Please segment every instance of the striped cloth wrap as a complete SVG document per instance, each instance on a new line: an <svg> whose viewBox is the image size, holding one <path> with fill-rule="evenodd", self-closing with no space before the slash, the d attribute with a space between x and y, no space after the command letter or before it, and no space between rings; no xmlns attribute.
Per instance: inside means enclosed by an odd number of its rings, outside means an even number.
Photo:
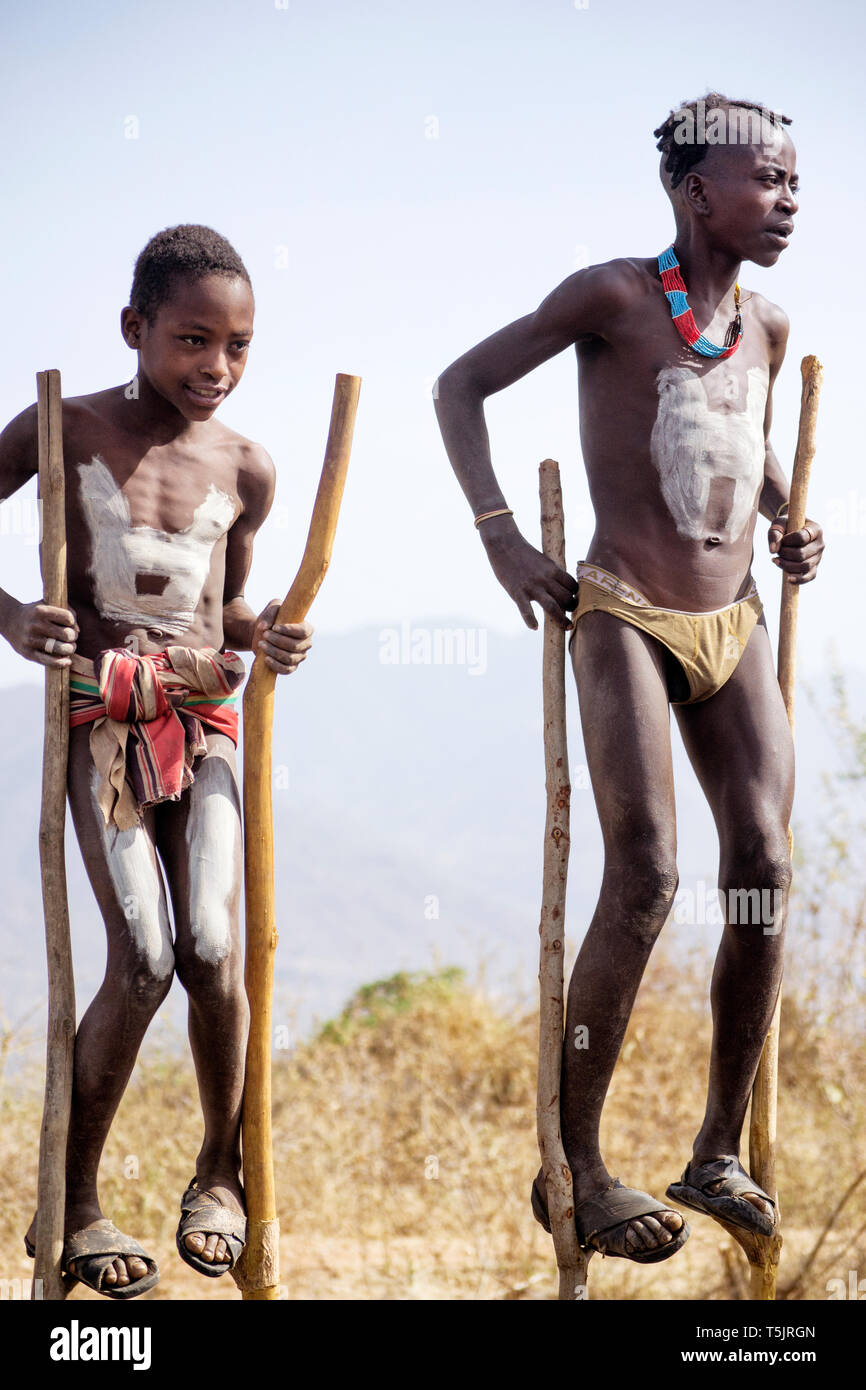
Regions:
<svg viewBox="0 0 866 1390"><path fill-rule="evenodd" d="M245 662L233 652L171 646L156 654L141 655L122 647L101 651L93 661L73 654L70 675L70 727L92 723L90 750L98 777L96 796L106 825L129 830L140 823L142 810L167 800L178 800L194 779L194 760L207 751L205 728L228 735L236 746L238 738L237 691L246 674Z"/></svg>

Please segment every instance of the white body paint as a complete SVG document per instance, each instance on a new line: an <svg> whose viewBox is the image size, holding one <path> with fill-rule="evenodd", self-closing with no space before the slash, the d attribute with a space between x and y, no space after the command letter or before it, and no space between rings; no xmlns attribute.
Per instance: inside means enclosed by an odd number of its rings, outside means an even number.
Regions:
<svg viewBox="0 0 866 1390"><path fill-rule="evenodd" d="M664 368L657 376L659 406L650 441L651 456L660 476L662 494L680 535L696 540L705 539L710 529L707 513L712 480L729 479L735 484L729 512L723 522L713 518L711 531L723 541L736 541L745 532L763 483L765 462L764 420L769 378L768 368L749 368L745 409L710 409L705 381L689 367ZM723 382L713 381L714 394L721 384L721 397L725 402L739 400L739 381L731 368Z"/></svg>
<svg viewBox="0 0 866 1390"><path fill-rule="evenodd" d="M127 500L103 461L96 455L89 464L78 465L82 503L90 534L92 554L91 569L96 607L103 618L136 627L155 627L170 636L180 636L192 623L209 568L213 547L232 525L235 507L232 498L211 484L203 502L195 509L192 526L173 534L148 526L132 526ZM161 594L141 594L136 592L136 575L166 576L167 582Z"/></svg>
<svg viewBox="0 0 866 1390"><path fill-rule="evenodd" d="M95 824L102 839L105 859L120 907L127 919L131 937L155 978L164 979L171 975L174 965L173 945L163 884L153 850L146 832L139 826L125 831L106 825L96 796L100 779L96 768L92 766L90 782Z"/></svg>
<svg viewBox="0 0 866 1390"><path fill-rule="evenodd" d="M231 899L238 891L241 844L241 832L237 788L232 769L223 757L212 754L197 765L194 782L188 793L190 800L185 834L190 874L190 922L196 955L211 965L217 965L228 955L231 948Z"/></svg>

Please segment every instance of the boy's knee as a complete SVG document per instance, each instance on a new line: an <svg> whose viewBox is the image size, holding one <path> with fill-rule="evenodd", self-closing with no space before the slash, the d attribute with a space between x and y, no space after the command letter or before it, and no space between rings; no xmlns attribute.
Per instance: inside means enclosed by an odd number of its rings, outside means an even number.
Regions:
<svg viewBox="0 0 866 1390"><path fill-rule="evenodd" d="M144 908L137 904L137 911L128 917L132 963L130 970L130 991L136 1002L146 1003L154 998L158 1004L169 990L175 967L175 960L167 917L159 900L151 907Z"/></svg>
<svg viewBox="0 0 866 1390"><path fill-rule="evenodd" d="M634 853L629 861L619 866L609 887L615 900L619 926L641 940L653 942L667 919L674 902L679 880L675 857L665 849L660 847L651 851Z"/></svg>
<svg viewBox="0 0 866 1390"><path fill-rule="evenodd" d="M204 973L226 974L231 972L239 953L235 945L237 935L234 918L228 903L201 901L193 903L193 916L184 949L184 958L187 965Z"/></svg>
<svg viewBox="0 0 866 1390"><path fill-rule="evenodd" d="M146 914L140 914L132 924L132 939L136 955L135 974L149 980L155 988L162 983L166 991L170 985L175 965L175 958L168 923L160 910L151 917Z"/></svg>
<svg viewBox="0 0 866 1390"><path fill-rule="evenodd" d="M170 948L155 959L149 956L139 957L129 972L126 982L126 995L132 1005L146 1012L155 1010L162 1002L170 989L174 972L174 958Z"/></svg>
<svg viewBox="0 0 866 1390"><path fill-rule="evenodd" d="M757 832L745 839L728 858L721 876L721 886L727 924L733 929L762 927L762 935L780 935L784 921L784 910L792 877L792 871L786 833L780 826L769 831ZM743 935L751 937L754 931L748 931Z"/></svg>
<svg viewBox="0 0 866 1390"><path fill-rule="evenodd" d="M233 948L230 935L227 949L218 951L202 947L200 938L193 937L175 946L176 970L179 979L188 992L205 992L211 996L227 998L244 994L241 952Z"/></svg>
<svg viewBox="0 0 866 1390"><path fill-rule="evenodd" d="M749 890L788 892L792 877L792 870L786 832L780 826L769 830L757 832L740 843L728 857L723 874L725 887Z"/></svg>

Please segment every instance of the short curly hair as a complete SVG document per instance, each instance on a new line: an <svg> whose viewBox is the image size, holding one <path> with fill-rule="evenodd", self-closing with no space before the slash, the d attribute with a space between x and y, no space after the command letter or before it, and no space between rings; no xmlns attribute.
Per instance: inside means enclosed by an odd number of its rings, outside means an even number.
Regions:
<svg viewBox="0 0 866 1390"><path fill-rule="evenodd" d="M657 140L656 148L664 155L663 168L670 177L670 187L675 189L691 169L705 158L708 148L717 142L700 139L677 139L677 132L696 122L700 115L699 103L703 103L703 112L742 110L759 113L761 118L778 127L791 124L790 118L754 102L734 100L718 92L708 92L703 98L681 103L653 133ZM742 123L738 123L739 142L742 143Z"/></svg>
<svg viewBox="0 0 866 1390"><path fill-rule="evenodd" d="M160 306L170 298L174 284L180 279L194 281L213 274L245 280L252 288L249 274L239 255L227 240L211 228L195 224L186 224L164 229L150 239L136 260L129 302L132 307L152 323Z"/></svg>

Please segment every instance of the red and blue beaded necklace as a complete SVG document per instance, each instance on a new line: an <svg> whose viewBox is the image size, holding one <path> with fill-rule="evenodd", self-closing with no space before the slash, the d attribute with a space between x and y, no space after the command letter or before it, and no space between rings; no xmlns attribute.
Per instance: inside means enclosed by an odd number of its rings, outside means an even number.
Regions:
<svg viewBox="0 0 866 1390"><path fill-rule="evenodd" d="M734 292L736 315L728 329L724 346L715 345L699 331L686 297L687 293L673 245L658 256L658 267L666 297L671 307L672 318L685 343L703 356L714 358L727 358L737 350L742 337L742 321L740 313L740 286L736 283Z"/></svg>

